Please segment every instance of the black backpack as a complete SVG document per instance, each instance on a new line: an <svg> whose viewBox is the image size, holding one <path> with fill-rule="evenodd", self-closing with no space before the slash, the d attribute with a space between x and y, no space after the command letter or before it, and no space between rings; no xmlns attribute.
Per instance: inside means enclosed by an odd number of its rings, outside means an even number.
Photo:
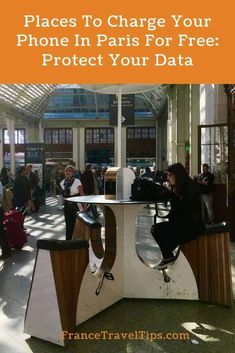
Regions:
<svg viewBox="0 0 235 353"><path fill-rule="evenodd" d="M160 185L146 178L136 178L133 183L131 187L131 199L134 201L147 201L160 202L164 202L168 200L169 198L169 192L166 187Z"/></svg>

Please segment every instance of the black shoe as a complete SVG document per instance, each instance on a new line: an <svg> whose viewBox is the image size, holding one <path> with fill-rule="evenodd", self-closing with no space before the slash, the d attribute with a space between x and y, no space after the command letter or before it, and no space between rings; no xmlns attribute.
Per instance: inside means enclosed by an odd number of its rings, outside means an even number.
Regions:
<svg viewBox="0 0 235 353"><path fill-rule="evenodd" d="M11 253L5 253L0 256L0 260L3 260L12 256Z"/></svg>
<svg viewBox="0 0 235 353"><path fill-rule="evenodd" d="M169 264L175 261L176 260L174 256L173 256L169 258L162 258L160 262L156 265L156 268L159 270L161 270L167 267L168 265Z"/></svg>

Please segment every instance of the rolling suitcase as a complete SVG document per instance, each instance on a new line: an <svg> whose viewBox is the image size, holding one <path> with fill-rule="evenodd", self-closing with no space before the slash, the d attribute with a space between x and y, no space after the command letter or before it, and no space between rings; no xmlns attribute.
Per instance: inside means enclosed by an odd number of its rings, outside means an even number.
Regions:
<svg viewBox="0 0 235 353"><path fill-rule="evenodd" d="M24 229L23 225L27 208L24 207L19 210L17 209L11 210L7 212L6 213L5 211L3 224L5 229L6 234L8 243L10 247L16 249L21 250L24 245L27 241L27 237L28 235Z"/></svg>

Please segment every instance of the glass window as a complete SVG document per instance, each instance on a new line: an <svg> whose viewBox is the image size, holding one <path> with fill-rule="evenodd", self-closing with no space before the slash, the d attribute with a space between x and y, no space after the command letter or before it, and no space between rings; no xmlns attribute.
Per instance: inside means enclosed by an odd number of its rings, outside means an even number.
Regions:
<svg viewBox="0 0 235 353"><path fill-rule="evenodd" d="M25 130L23 129L15 129L14 133L15 137L15 144L24 144L25 142ZM9 134L7 129L4 129L3 140L4 138L4 144L10 144L10 139Z"/></svg>
<svg viewBox="0 0 235 353"><path fill-rule="evenodd" d="M93 129L93 143L99 143L99 129Z"/></svg>
<svg viewBox="0 0 235 353"><path fill-rule="evenodd" d="M113 143L114 141L114 133L113 129L107 129L107 143Z"/></svg>
<svg viewBox="0 0 235 353"><path fill-rule="evenodd" d="M156 132L155 128L149 128L149 138L155 138L156 134Z"/></svg>
<svg viewBox="0 0 235 353"><path fill-rule="evenodd" d="M50 144L52 143L51 134L51 129L45 129L44 132L44 140L46 144Z"/></svg>
<svg viewBox="0 0 235 353"><path fill-rule="evenodd" d="M133 139L134 137L134 129L132 128L128 128L127 136L129 139Z"/></svg>
<svg viewBox="0 0 235 353"><path fill-rule="evenodd" d="M128 128L127 133L127 138L130 139L142 139L155 138L155 128Z"/></svg>
<svg viewBox="0 0 235 353"><path fill-rule="evenodd" d="M66 143L68 144L72 144L73 142L73 138L72 129L66 129Z"/></svg>
<svg viewBox="0 0 235 353"><path fill-rule="evenodd" d="M142 138L145 139L149 137L148 134L148 128L142 128Z"/></svg>
<svg viewBox="0 0 235 353"><path fill-rule="evenodd" d="M58 144L59 142L59 134L58 130L54 129L52 131L52 144Z"/></svg>
<svg viewBox="0 0 235 353"><path fill-rule="evenodd" d="M86 129L86 143L92 143L92 129Z"/></svg>
<svg viewBox="0 0 235 353"><path fill-rule="evenodd" d="M65 144L66 142L66 130L64 129L60 129L59 132L59 143L61 144Z"/></svg>
<svg viewBox="0 0 235 353"><path fill-rule="evenodd" d="M139 128L135 128L134 134L134 138L139 139L141 138L141 130L143 129Z"/></svg>
<svg viewBox="0 0 235 353"><path fill-rule="evenodd" d="M4 144L10 144L10 140L8 130L5 129L4 132Z"/></svg>
<svg viewBox="0 0 235 353"><path fill-rule="evenodd" d="M15 130L15 143L19 143L17 142L18 140L18 132L19 131Z"/></svg>
<svg viewBox="0 0 235 353"><path fill-rule="evenodd" d="M72 144L72 129L45 129L44 132L44 140L46 144Z"/></svg>
<svg viewBox="0 0 235 353"><path fill-rule="evenodd" d="M228 158L228 127L223 125L219 126L201 127L201 164L205 163L209 165L211 172L214 173L216 182L219 183L225 183L227 170Z"/></svg>
<svg viewBox="0 0 235 353"><path fill-rule="evenodd" d="M100 143L106 143L107 142L106 135L106 129L100 129Z"/></svg>
<svg viewBox="0 0 235 353"><path fill-rule="evenodd" d="M16 143L20 144L24 144L25 142L25 130L21 129L22 130L18 130L18 142Z"/></svg>
<svg viewBox="0 0 235 353"><path fill-rule="evenodd" d="M98 143L102 144L109 143L113 143L114 141L114 134L113 129L105 128L102 128L98 129L86 129L85 136L86 143L92 143L96 144Z"/></svg>

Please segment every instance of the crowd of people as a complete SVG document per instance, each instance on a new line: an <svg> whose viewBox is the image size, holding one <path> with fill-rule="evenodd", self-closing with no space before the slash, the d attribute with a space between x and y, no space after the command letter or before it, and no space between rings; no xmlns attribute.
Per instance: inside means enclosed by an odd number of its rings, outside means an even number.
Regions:
<svg viewBox="0 0 235 353"><path fill-rule="evenodd" d="M28 213L33 212L38 209L38 205L39 183L39 177L37 171L33 171L31 163L26 165L27 166L22 166L18 169L15 177L14 178L10 170L5 167L2 168L0 176L0 195L1 205L5 212L13 208L22 208L23 206L28 208Z"/></svg>
<svg viewBox="0 0 235 353"><path fill-rule="evenodd" d="M151 181L165 186L168 191L168 200L171 206L168 222L156 224L152 230L152 234L159 246L163 257L157 265L157 269L162 269L175 260L173 251L177 246L198 236L203 230L206 223L213 223L214 219L213 205L214 175L210 172L208 164L203 164L201 173L191 179L183 165L179 163L175 163L163 171L148 167L144 168L132 168L135 174L136 178L145 178ZM104 179L106 168L93 169L91 164L87 163L84 171L77 171L73 165L69 165L65 167L60 166L57 173L55 181L55 186L56 194L61 196L63 201L66 230L66 240L71 240L76 219L77 212L90 212L95 219L99 214L95 205L78 204L67 199L80 195L93 195L104 194ZM1 203L0 212L0 221L1 225L0 234L4 233L2 225L4 212L13 207L27 207L29 212L35 212L35 197L39 184L38 174L32 170L32 165L30 165L20 167L17 175L14 179L9 169L3 167L0 178L0 199ZM0 245L2 249L2 258L9 256L9 250L6 240L2 234L0 237Z"/></svg>
<svg viewBox="0 0 235 353"><path fill-rule="evenodd" d="M37 173L32 170L32 165L28 164L27 166L23 166L18 169L15 179L13 176L9 168L3 167L1 171L0 178L0 246L2 250L2 253L0 257L1 260L7 258L11 256L11 250L6 238L6 234L4 228L4 213L14 208L22 209L22 208L26 209L28 213L34 212L38 207L36 202L38 189L39 189L39 178Z"/></svg>

